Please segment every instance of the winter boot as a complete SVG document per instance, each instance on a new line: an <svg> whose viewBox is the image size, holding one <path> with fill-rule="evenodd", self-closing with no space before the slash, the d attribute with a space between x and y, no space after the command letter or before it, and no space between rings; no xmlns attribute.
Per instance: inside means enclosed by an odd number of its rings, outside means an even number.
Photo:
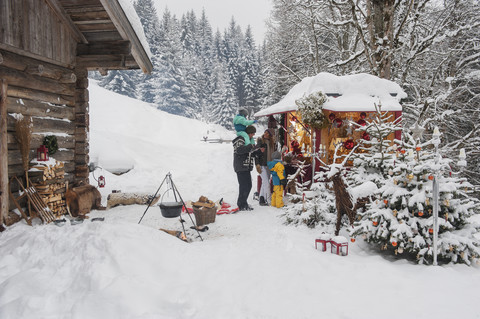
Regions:
<svg viewBox="0 0 480 319"><path fill-rule="evenodd" d="M253 200L259 200L259 193L257 192L256 191L253 195Z"/></svg>
<svg viewBox="0 0 480 319"><path fill-rule="evenodd" d="M260 196L259 199L259 205L262 206L268 206L268 204L265 200L264 196Z"/></svg>

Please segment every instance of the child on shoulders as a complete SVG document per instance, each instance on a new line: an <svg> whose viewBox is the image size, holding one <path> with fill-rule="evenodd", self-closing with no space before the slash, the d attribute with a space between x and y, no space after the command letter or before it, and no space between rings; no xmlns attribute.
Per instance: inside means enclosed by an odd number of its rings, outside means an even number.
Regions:
<svg viewBox="0 0 480 319"><path fill-rule="evenodd" d="M238 114L234 117L233 122L236 132L237 136L241 136L243 137L245 141L245 145L249 145L250 144L254 145L255 143L254 139L253 138L251 139L245 131L247 126L251 125L258 122L255 120L247 120L246 118L248 114L247 110L243 108L241 109L240 109Z"/></svg>

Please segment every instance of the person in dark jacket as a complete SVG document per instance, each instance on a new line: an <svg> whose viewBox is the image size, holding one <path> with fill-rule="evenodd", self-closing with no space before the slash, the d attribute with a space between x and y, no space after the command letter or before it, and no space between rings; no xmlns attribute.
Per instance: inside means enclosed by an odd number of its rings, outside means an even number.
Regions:
<svg viewBox="0 0 480 319"><path fill-rule="evenodd" d="M244 137L238 136L232 141L234 150L233 162L234 170L236 173L239 186L239 193L237 201L237 205L240 211L245 211L254 209L246 203L252 187L251 173L253 166L254 158L264 151L264 148L260 148L251 144L246 145ZM256 128L250 124L245 130L251 140L256 132Z"/></svg>

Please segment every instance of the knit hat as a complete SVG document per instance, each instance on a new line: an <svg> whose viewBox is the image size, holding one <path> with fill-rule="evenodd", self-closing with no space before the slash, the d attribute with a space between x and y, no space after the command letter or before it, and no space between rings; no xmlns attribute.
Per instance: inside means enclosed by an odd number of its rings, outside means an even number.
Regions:
<svg viewBox="0 0 480 319"><path fill-rule="evenodd" d="M275 136L274 135L274 130L270 128L264 131L267 132L268 132L271 137Z"/></svg>
<svg viewBox="0 0 480 319"><path fill-rule="evenodd" d="M238 113L243 116L246 117L248 116L248 111L244 108L240 108Z"/></svg>
<svg viewBox="0 0 480 319"><path fill-rule="evenodd" d="M272 153L272 160L276 160L277 158L277 160L281 159L281 155L280 152L276 151Z"/></svg>
<svg viewBox="0 0 480 319"><path fill-rule="evenodd" d="M256 128L252 125L250 125L246 127L245 132L248 134L256 133Z"/></svg>

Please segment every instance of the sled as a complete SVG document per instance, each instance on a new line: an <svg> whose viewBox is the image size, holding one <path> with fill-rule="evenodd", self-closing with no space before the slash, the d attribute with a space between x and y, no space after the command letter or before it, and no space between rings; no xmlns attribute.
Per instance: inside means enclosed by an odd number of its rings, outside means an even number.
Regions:
<svg viewBox="0 0 480 319"><path fill-rule="evenodd" d="M220 209L217 211L217 215L228 214L236 213L239 209L238 207L236 208L231 208L231 205L227 203L223 202Z"/></svg>

